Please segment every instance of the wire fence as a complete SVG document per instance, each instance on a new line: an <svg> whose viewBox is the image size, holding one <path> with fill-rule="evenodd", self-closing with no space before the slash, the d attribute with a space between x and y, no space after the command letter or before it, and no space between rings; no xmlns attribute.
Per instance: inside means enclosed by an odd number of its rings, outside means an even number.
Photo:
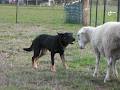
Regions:
<svg viewBox="0 0 120 90"><path fill-rule="evenodd" d="M113 0L115 1L111 0L90 0L90 25L96 26L103 23L110 21L120 21L120 13L119 15L120 11L120 0Z"/></svg>
<svg viewBox="0 0 120 90"><path fill-rule="evenodd" d="M45 5L47 4L39 5L23 5L16 3L16 6L15 4L9 5L11 4L0 4L0 23L24 23L41 24L57 24L61 25L65 24L65 21L67 17L65 15L65 10L63 5L56 5L49 7ZM90 6L90 20L89 24L93 26L96 26L103 23L110 21L120 21L120 0L89 0ZM80 13L79 11L78 11L74 13ZM79 15L81 16L83 15Z"/></svg>

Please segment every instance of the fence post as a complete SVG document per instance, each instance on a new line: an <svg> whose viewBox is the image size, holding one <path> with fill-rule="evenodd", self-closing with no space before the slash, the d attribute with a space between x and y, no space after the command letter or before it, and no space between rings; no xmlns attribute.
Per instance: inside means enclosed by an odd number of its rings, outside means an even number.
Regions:
<svg viewBox="0 0 120 90"><path fill-rule="evenodd" d="M95 26L97 26L97 21L98 11L97 13L98 9L98 0L96 2L96 17L95 22Z"/></svg>
<svg viewBox="0 0 120 90"><path fill-rule="evenodd" d="M105 14L106 10L106 0L104 0L104 8L103 19L103 25L105 23L106 13Z"/></svg>
<svg viewBox="0 0 120 90"><path fill-rule="evenodd" d="M38 0L36 0L36 5L38 5Z"/></svg>
<svg viewBox="0 0 120 90"><path fill-rule="evenodd" d="M19 2L20 1L16 0L16 23L18 23L18 12Z"/></svg>
<svg viewBox="0 0 120 90"><path fill-rule="evenodd" d="M118 5L117 16L117 20L119 23L120 19L120 0L118 0Z"/></svg>
<svg viewBox="0 0 120 90"><path fill-rule="evenodd" d="M92 8L92 0L90 0L90 20L89 24L91 25L91 18L92 14L91 16L92 12L91 14Z"/></svg>
<svg viewBox="0 0 120 90"><path fill-rule="evenodd" d="M89 0L83 0L83 25L87 26L88 24L89 26Z"/></svg>
<svg viewBox="0 0 120 90"><path fill-rule="evenodd" d="M26 0L26 4L28 7L28 0Z"/></svg>

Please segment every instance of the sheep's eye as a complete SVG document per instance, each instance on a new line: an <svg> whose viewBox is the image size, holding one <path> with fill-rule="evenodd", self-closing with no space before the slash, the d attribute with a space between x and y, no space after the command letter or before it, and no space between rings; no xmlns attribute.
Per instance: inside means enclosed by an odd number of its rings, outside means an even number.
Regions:
<svg viewBox="0 0 120 90"><path fill-rule="evenodd" d="M78 40L80 40L79 34L78 36Z"/></svg>

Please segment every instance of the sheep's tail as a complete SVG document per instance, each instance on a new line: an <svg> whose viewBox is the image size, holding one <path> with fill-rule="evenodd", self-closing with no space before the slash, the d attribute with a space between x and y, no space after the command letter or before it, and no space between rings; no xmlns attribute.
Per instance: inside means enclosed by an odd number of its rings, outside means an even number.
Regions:
<svg viewBox="0 0 120 90"><path fill-rule="evenodd" d="M28 48L24 48L22 49L29 52L32 51L32 45Z"/></svg>

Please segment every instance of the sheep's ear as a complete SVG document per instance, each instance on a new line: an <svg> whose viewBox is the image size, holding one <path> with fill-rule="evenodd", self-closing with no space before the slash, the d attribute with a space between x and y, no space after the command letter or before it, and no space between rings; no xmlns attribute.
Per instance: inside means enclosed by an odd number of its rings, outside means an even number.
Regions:
<svg viewBox="0 0 120 90"><path fill-rule="evenodd" d="M85 32L89 31L89 27L85 27L84 29L84 33Z"/></svg>
<svg viewBox="0 0 120 90"><path fill-rule="evenodd" d="M85 26L84 30L88 30L90 28L86 27Z"/></svg>

